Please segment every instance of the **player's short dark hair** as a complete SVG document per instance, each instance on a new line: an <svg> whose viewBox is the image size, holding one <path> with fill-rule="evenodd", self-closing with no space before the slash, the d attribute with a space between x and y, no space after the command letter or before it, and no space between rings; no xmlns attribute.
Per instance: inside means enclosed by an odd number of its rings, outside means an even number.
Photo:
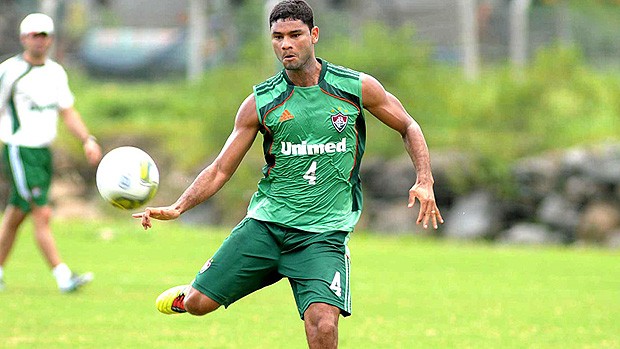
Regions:
<svg viewBox="0 0 620 349"><path fill-rule="evenodd" d="M273 24L279 20L300 20L311 29L314 27L313 10L305 0L285 0L278 3L272 10L269 17L269 23L270 29Z"/></svg>

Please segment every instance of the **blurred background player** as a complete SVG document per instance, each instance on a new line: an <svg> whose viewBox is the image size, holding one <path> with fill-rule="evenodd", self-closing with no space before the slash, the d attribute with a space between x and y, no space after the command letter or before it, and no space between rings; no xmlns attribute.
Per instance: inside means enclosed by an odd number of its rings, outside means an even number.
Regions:
<svg viewBox="0 0 620 349"><path fill-rule="evenodd" d="M20 25L20 38L24 51L0 64L0 140L3 144L2 165L11 183L11 189L0 227L0 289L4 288L4 265L14 243L18 229L28 215L32 216L37 243L52 271L61 292L72 292L92 279L92 273L77 275L62 261L53 238L50 225L52 210L47 200L53 171L50 145L57 136L57 124L59 115L71 133L83 143L83 149L89 163L95 167L101 159L101 148L89 133L78 112L73 106L74 98L69 88L67 75L62 66L47 57L53 42L54 24L49 16L35 12L25 17Z"/></svg>

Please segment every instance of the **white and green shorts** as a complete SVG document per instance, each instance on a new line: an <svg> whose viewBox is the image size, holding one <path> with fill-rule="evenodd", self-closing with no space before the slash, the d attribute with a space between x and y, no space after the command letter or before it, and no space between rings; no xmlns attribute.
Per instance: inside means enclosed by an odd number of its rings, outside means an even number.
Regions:
<svg viewBox="0 0 620 349"><path fill-rule="evenodd" d="M31 148L5 144L3 148L2 157L2 166L11 184L8 203L17 207L26 212L30 212L32 203L38 206L45 206L48 202L48 193L50 188L53 170L52 155L49 148Z"/></svg>

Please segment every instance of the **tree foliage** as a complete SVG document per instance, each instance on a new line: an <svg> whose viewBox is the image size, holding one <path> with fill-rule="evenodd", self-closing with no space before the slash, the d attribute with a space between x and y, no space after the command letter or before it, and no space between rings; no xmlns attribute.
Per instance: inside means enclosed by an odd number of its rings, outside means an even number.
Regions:
<svg viewBox="0 0 620 349"><path fill-rule="evenodd" d="M410 114L421 124L432 151L456 150L473 154L481 160L480 184L492 179L498 183L509 183L509 168L516 159L554 149L618 139L620 134L620 77L617 73L595 70L584 62L582 54L577 48L554 46L539 51L527 69L524 80L515 80L509 66L495 66L486 68L477 82L467 82L459 67L436 63L427 44L416 42L414 29L389 30L379 25L369 25L357 41L336 37L318 44L317 54L334 63L363 71L376 77L394 94L399 97ZM104 141L125 135L153 139L163 152L173 154L175 168L194 172L215 156L231 131L237 107L252 91L251 86L262 81L277 70L278 65L272 57L265 65L266 47L257 42L247 45L240 61L208 70L199 82L174 81L141 83L100 82L91 80L75 71L71 74L78 105L94 132ZM404 155L403 146L399 136L366 113L369 125L367 156L395 157ZM245 188L252 188L256 184L258 170L243 168L240 180ZM260 148L255 146L246 162L254 169L260 167L262 160Z"/></svg>

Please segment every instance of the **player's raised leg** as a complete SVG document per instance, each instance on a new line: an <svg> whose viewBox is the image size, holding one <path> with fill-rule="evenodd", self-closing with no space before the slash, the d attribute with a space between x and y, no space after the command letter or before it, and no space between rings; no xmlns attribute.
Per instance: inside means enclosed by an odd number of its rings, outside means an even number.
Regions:
<svg viewBox="0 0 620 349"><path fill-rule="evenodd" d="M179 285L171 288L163 292L156 300L156 307L161 313L168 314L178 314L187 312L198 316L205 315L219 308L220 304L214 301L210 298L189 285Z"/></svg>
<svg viewBox="0 0 620 349"><path fill-rule="evenodd" d="M184 313L186 312L184 304L184 300L186 295L186 289L188 292L189 285L179 285L171 288L165 291L158 296L155 303L157 308L161 313L168 314L173 314Z"/></svg>

